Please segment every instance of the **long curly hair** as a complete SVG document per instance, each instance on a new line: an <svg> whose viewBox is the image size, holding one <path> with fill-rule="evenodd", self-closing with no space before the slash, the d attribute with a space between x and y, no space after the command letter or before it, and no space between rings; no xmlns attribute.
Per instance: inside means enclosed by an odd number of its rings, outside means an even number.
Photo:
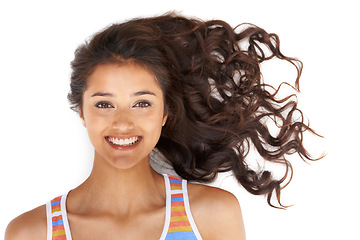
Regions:
<svg viewBox="0 0 360 240"><path fill-rule="evenodd" d="M71 90L68 96L72 109L81 113L83 92L86 88L87 78L97 65L105 63L121 63L134 62L143 66L154 74L164 93L165 108L169 117L155 148L162 153L178 175L185 179L203 182L212 181L219 172L232 171L239 183L249 192L256 195L267 195L268 204L276 208L271 199L275 196L280 207L284 207L280 201L280 190L290 182L292 175L292 167L286 156L297 153L305 160L315 160L306 150L303 145L303 132L308 131L316 134L304 121L303 115L297 107L297 101L295 93L280 99L277 95L279 88L263 83L260 64L275 57L290 63L298 70L294 89L299 91L299 80L302 70L302 61L281 54L279 37L251 24L241 25L241 30L237 27L233 28L226 22L219 20L204 21L175 14L169 13L164 15L155 17L135 19L119 24L115 24L96 34L88 41L77 49L72 63ZM285 174L277 180L270 171L264 169L258 170L251 169L246 158L251 147L255 148L265 161L279 164L285 167ZM266 123L269 119L275 122L278 130L276 135L272 134Z"/></svg>

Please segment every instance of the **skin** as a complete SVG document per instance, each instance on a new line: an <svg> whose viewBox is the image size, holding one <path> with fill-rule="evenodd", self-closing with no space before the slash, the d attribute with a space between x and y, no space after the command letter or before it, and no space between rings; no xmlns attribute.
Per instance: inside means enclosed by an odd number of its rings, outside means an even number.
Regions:
<svg viewBox="0 0 360 240"><path fill-rule="evenodd" d="M153 74L135 64L120 65L112 64L98 65L88 80L87 88L83 95L83 106L81 118L88 132L89 138L95 149L93 169L88 179L81 185L70 192L66 203L72 238L76 240L89 239L118 239L119 235L123 239L160 239L165 219L166 194L163 176L157 173L149 165L149 154L159 139L162 127L166 124L167 115L164 111L164 98L161 90ZM196 184L188 184L189 199L192 213L198 228L203 238L215 240L220 239L245 239L245 235L240 206L236 198L230 193L217 188ZM5 240L32 239L46 239L46 219L45 204L19 216L10 223L5 234ZM124 139L128 138L139 139L132 147L121 147L115 146L109 142L109 138Z"/></svg>

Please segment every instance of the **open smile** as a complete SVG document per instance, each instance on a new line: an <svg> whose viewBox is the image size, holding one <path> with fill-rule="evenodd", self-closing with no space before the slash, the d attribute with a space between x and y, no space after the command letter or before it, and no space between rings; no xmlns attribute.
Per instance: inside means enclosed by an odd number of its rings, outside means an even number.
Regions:
<svg viewBox="0 0 360 240"><path fill-rule="evenodd" d="M109 136L105 137L105 138L110 145L115 148L118 149L126 149L131 148L138 144L141 140L142 139L140 136L136 136L125 138L120 138Z"/></svg>

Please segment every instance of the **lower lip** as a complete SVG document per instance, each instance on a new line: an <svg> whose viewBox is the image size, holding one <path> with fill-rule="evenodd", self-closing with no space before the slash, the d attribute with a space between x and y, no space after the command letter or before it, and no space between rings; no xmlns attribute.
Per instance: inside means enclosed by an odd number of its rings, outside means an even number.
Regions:
<svg viewBox="0 0 360 240"><path fill-rule="evenodd" d="M137 142L133 144L128 146L116 145L112 143L106 138L105 139L109 144L111 147L117 150L130 150L134 148L141 142L142 138L140 136Z"/></svg>

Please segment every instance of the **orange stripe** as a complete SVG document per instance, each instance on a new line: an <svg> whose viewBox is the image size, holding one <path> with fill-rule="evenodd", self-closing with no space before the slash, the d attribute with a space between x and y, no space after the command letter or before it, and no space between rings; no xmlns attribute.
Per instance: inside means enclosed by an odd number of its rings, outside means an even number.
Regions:
<svg viewBox="0 0 360 240"><path fill-rule="evenodd" d="M57 221L61 219L62 219L62 215L58 215L60 216L54 216L52 217L52 221Z"/></svg>
<svg viewBox="0 0 360 240"><path fill-rule="evenodd" d="M168 175L169 179L178 180L182 181L183 180L179 178L171 175Z"/></svg>
<svg viewBox="0 0 360 240"><path fill-rule="evenodd" d="M59 201L61 200L61 196L55 198L50 202L54 202Z"/></svg>
<svg viewBox="0 0 360 240"><path fill-rule="evenodd" d="M171 207L182 206L184 206L184 202L172 202L171 205Z"/></svg>
<svg viewBox="0 0 360 240"><path fill-rule="evenodd" d="M184 211L177 212L173 211L171 213L171 217L180 216L186 216L186 212Z"/></svg>
<svg viewBox="0 0 360 240"><path fill-rule="evenodd" d="M171 198L179 198L183 197L183 193L179 193L177 194L173 194L172 193Z"/></svg>
<svg viewBox="0 0 360 240"><path fill-rule="evenodd" d="M53 235L52 240L66 240L66 235L62 235L58 236L54 236Z"/></svg>
<svg viewBox="0 0 360 240"><path fill-rule="evenodd" d="M56 225L58 226L54 226L52 227L53 231L64 230L64 225Z"/></svg>
<svg viewBox="0 0 360 240"><path fill-rule="evenodd" d="M170 222L169 228L170 227L179 227L186 226L190 226L190 225L189 221L177 221L175 222Z"/></svg>
<svg viewBox="0 0 360 240"><path fill-rule="evenodd" d="M170 186L177 186L181 187L183 185L180 183L170 183Z"/></svg>
<svg viewBox="0 0 360 240"><path fill-rule="evenodd" d="M59 208L62 206L59 204L55 204L57 205L53 205L52 208L52 209Z"/></svg>

